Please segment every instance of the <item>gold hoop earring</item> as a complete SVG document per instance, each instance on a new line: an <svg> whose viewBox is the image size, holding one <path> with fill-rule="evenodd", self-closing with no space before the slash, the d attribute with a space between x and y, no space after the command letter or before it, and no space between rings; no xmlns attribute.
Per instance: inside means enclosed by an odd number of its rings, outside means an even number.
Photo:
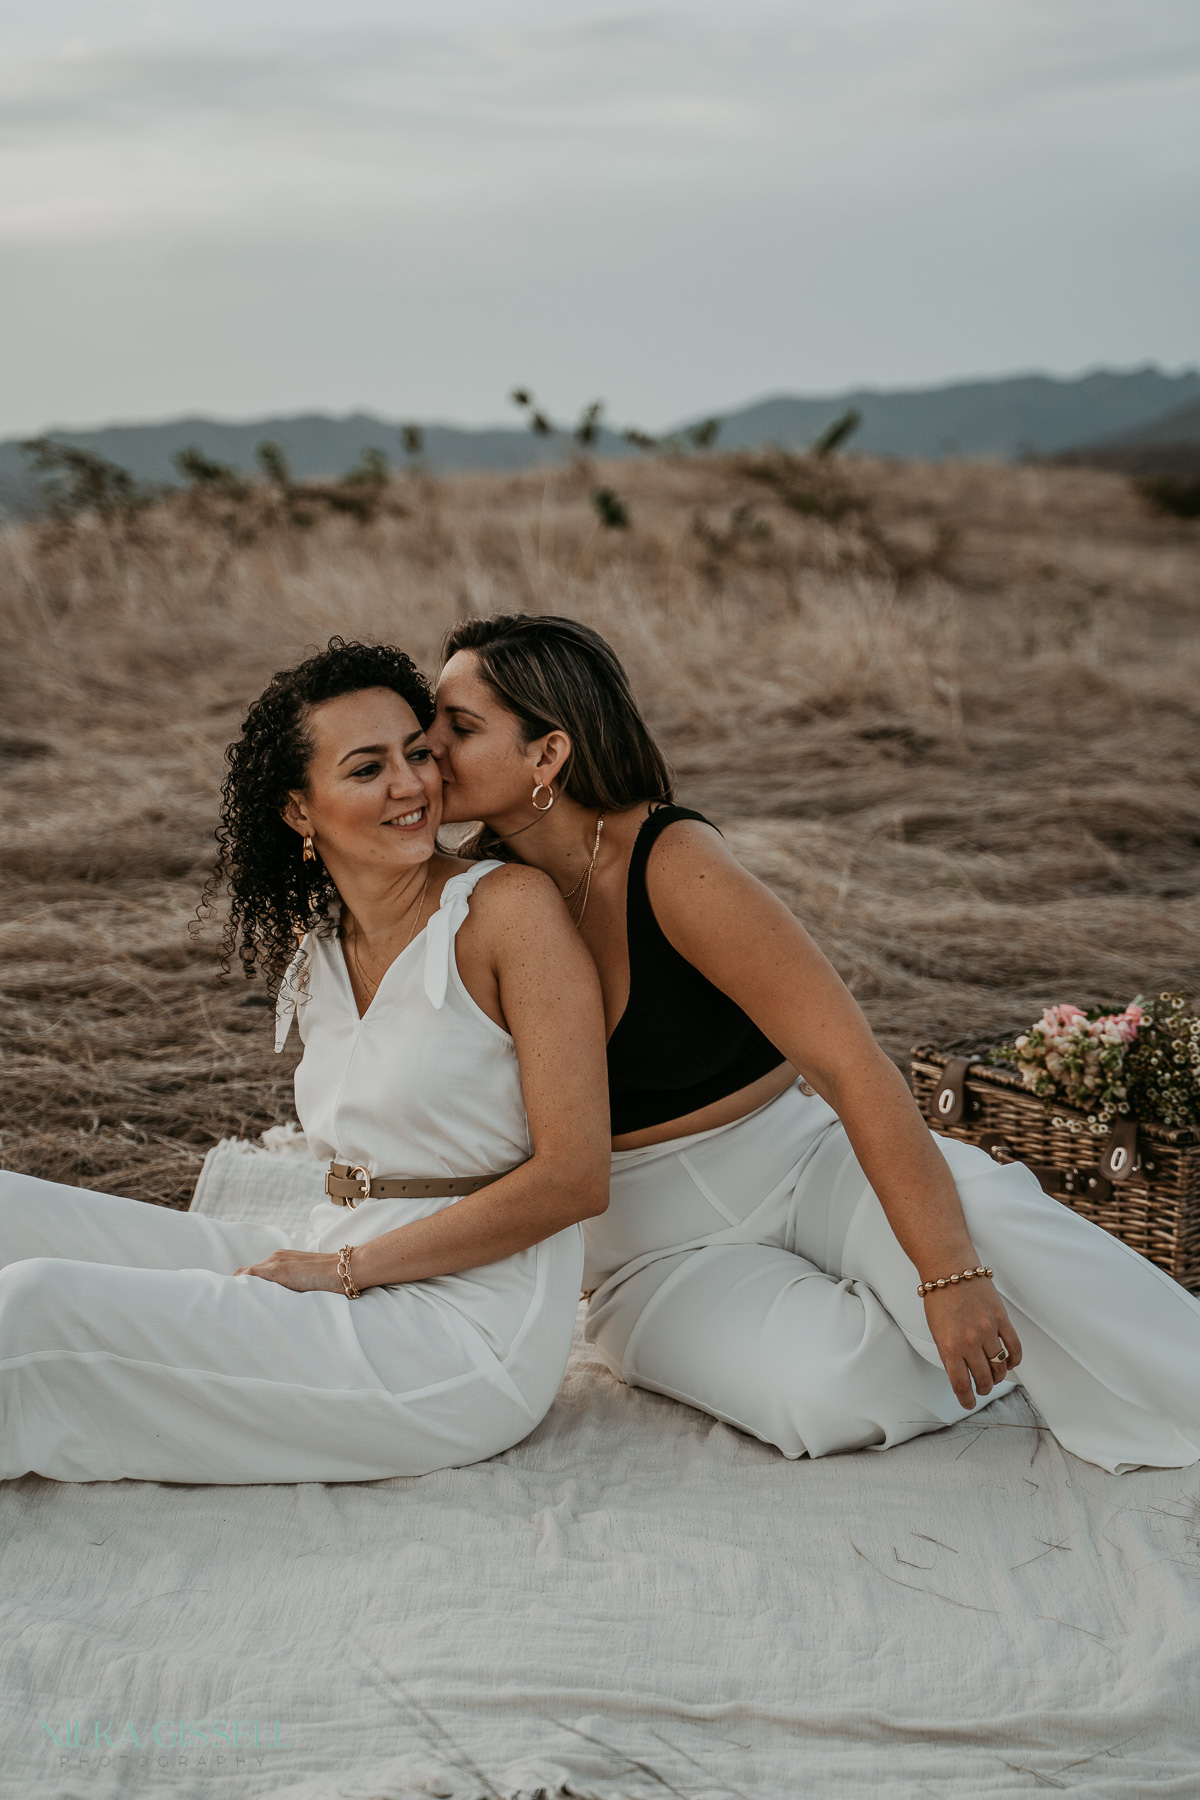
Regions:
<svg viewBox="0 0 1200 1800"><path fill-rule="evenodd" d="M302 861L307 862L316 861L316 853L314 847L312 835L306 835L303 840L303 844Z"/></svg>
<svg viewBox="0 0 1200 1800"><path fill-rule="evenodd" d="M539 781L533 792L531 803L535 811L539 813L547 813L553 805L556 797L552 787L547 787ZM536 802L536 795L542 791L548 791L550 798L546 805L539 807Z"/></svg>

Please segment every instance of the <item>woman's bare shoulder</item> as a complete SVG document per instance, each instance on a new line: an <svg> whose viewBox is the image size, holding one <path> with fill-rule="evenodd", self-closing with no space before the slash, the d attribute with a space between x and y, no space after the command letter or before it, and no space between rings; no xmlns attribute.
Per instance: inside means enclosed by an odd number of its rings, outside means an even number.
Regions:
<svg viewBox="0 0 1200 1800"><path fill-rule="evenodd" d="M485 869L471 888L471 906L484 903L484 896L490 896L489 904L504 903L499 901L500 896L529 897L544 885L552 894L558 891L552 879L541 871L519 862L509 862L484 857L479 859L465 858L449 853L439 853L436 885L439 890L458 877Z"/></svg>
<svg viewBox="0 0 1200 1800"><path fill-rule="evenodd" d="M569 921L569 915L559 890L551 877L542 871L519 863L503 863L496 866L478 881L472 892L472 911L485 925L535 922L542 926L548 918L564 917Z"/></svg>
<svg viewBox="0 0 1200 1800"><path fill-rule="evenodd" d="M734 915L750 925L785 910L776 896L740 862L714 825L694 820L678 820L664 829L652 847L647 864L647 892L657 920L677 949L706 939L710 928L726 932Z"/></svg>
<svg viewBox="0 0 1200 1800"><path fill-rule="evenodd" d="M661 830L651 846L646 866L648 881L657 888L661 883L675 884L701 878L717 871L737 870L752 879L733 855L717 827L710 822L691 819L672 820Z"/></svg>

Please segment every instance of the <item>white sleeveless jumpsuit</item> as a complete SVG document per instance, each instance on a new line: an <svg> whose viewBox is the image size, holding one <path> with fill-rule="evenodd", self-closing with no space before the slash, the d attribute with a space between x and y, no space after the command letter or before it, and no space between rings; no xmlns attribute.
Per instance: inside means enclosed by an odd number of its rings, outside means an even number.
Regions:
<svg viewBox="0 0 1200 1800"><path fill-rule="evenodd" d="M0 1171L0 1479L35 1473L71 1481L135 1478L194 1483L251 1483L372 1480L468 1464L514 1446L538 1424L553 1400L569 1354L584 1258L579 1225L484 1268L417 1282L368 1288L353 1302L340 1292L299 1292L233 1269L262 1260L278 1247L322 1251L363 1243L456 1201L371 1200L349 1209L321 1201L304 1230L222 1221ZM471 999L458 974L453 945L473 888L498 864L482 862L449 879L433 919L387 970L367 1014L359 1019L338 939L308 936L288 973L278 1007L277 1049L297 1013L306 1050L296 1073L297 1112L316 1156L365 1166L373 1174L442 1177L504 1171L527 1159L531 1148L514 1043Z"/></svg>

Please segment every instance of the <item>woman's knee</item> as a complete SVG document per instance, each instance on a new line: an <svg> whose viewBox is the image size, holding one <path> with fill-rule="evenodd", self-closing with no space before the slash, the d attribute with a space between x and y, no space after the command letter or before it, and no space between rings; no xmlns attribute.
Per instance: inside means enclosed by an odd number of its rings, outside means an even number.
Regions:
<svg viewBox="0 0 1200 1800"><path fill-rule="evenodd" d="M1034 1222L1046 1216L1058 1220L1062 1204L1046 1194L1032 1171L1021 1163L999 1164L987 1153L976 1146L942 1138L937 1140L954 1180L968 1230L973 1238L987 1237L998 1227L1022 1219Z"/></svg>

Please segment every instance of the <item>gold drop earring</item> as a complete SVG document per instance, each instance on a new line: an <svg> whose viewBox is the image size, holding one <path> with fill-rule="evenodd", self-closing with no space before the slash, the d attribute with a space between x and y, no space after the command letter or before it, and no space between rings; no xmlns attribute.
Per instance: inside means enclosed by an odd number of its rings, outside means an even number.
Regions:
<svg viewBox="0 0 1200 1800"><path fill-rule="evenodd" d="M304 837L303 842L302 860L305 862L316 861L316 855L312 837L310 833Z"/></svg>

